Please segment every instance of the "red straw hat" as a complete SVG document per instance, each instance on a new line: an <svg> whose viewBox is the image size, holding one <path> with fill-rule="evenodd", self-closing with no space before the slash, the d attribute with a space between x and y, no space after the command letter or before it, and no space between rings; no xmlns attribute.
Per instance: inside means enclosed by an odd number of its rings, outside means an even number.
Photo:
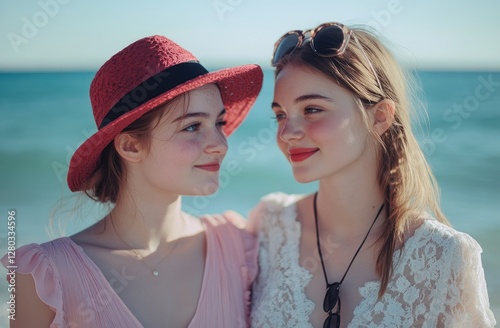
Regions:
<svg viewBox="0 0 500 328"><path fill-rule="evenodd" d="M90 86L90 96L94 117L98 130L77 149L70 162L67 180L70 190L75 191L83 190L88 180L98 167L101 153L108 144L126 127L152 109L184 93L207 84L216 83L219 87L226 112L224 131L227 135L231 134L243 120L256 99L262 85L263 73L258 65L246 65L209 72L204 68L192 54L164 36L152 36L138 40L111 57L97 72Z"/></svg>

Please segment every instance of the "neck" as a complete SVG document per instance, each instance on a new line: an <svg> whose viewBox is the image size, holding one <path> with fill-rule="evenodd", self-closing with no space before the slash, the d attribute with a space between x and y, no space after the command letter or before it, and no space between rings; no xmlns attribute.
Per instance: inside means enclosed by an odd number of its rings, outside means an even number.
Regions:
<svg viewBox="0 0 500 328"><path fill-rule="evenodd" d="M321 180L319 186L317 202L318 219L323 234L328 234L340 242L351 240L357 240L365 235L367 231L385 198L381 189L376 175L364 175L360 174L349 179L330 179L329 181ZM372 234L385 221L385 211L383 211L372 230Z"/></svg>
<svg viewBox="0 0 500 328"><path fill-rule="evenodd" d="M153 252L161 246L179 238L185 233L188 221L193 221L189 216L181 211L181 196L172 196L169 200L158 201L153 198L143 197L136 195L123 196L119 198L114 208L108 216L108 220L113 220L113 225L121 237L132 247L138 249L146 249Z"/></svg>

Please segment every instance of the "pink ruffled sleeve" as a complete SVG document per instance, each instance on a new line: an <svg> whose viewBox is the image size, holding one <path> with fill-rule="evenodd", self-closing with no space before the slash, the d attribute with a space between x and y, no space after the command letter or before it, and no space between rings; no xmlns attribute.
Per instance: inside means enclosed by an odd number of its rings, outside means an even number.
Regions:
<svg viewBox="0 0 500 328"><path fill-rule="evenodd" d="M16 273L27 274L31 274L34 280L36 291L41 301L48 305L55 313L55 317L50 327L55 328L64 327L64 317L62 291L61 283L59 273L55 270L52 262L45 252L42 246L37 244L30 244L21 247L16 250L16 264L17 266ZM6 254L1 260L2 264L6 267L9 265Z"/></svg>

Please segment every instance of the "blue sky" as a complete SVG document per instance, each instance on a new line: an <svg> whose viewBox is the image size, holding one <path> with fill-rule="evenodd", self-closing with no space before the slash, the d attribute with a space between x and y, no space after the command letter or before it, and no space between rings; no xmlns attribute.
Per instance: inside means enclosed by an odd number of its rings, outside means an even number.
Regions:
<svg viewBox="0 0 500 328"><path fill-rule="evenodd" d="M406 64L423 69L433 69L500 70L500 43L497 38L500 28L500 1L490 0L465 1L461 0L424 1L408 0L360 0L348 1L322 0L298 1L234 0L187 0L183 1L153 0L141 2L120 0L46 0L32 1L0 0L0 70L52 70L95 69L112 55L135 40L148 35L159 34L167 36L195 54L205 66L223 66L231 64L258 63L267 67L275 40L288 30L310 28L327 21L336 21L348 24L367 24L373 27L391 42L391 47Z"/></svg>

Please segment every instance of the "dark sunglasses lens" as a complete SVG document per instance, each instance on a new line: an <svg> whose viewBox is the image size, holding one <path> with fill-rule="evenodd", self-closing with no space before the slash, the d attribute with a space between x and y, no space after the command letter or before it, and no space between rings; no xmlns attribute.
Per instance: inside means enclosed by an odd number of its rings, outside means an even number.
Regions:
<svg viewBox="0 0 500 328"><path fill-rule="evenodd" d="M325 296L324 301L323 307L325 312L328 312L332 310L335 306L338 300L339 294L340 284L338 283L333 283L328 289Z"/></svg>
<svg viewBox="0 0 500 328"><path fill-rule="evenodd" d="M276 65L282 57L290 53L297 47L299 41L299 37L297 34L291 33L293 34L289 34L282 39L275 51L272 62L273 65Z"/></svg>
<svg viewBox="0 0 500 328"><path fill-rule="evenodd" d="M340 327L340 316L337 314L335 313L328 316L324 323L323 328L336 328Z"/></svg>
<svg viewBox="0 0 500 328"><path fill-rule="evenodd" d="M329 26L324 28L317 32L314 38L314 47L317 53L321 55L328 55L335 54L341 47L344 41L344 32L340 27L336 26Z"/></svg>

